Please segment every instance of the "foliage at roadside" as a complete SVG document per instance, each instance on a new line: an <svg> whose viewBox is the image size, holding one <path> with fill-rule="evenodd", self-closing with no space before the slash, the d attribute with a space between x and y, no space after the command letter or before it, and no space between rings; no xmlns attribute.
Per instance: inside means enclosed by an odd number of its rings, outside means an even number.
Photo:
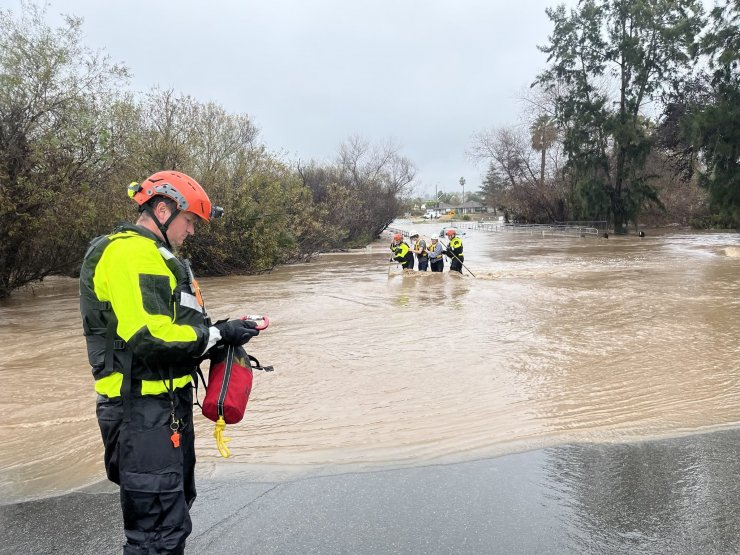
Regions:
<svg viewBox="0 0 740 555"><path fill-rule="evenodd" d="M14 289L52 274L76 275L90 238L111 231L116 222L136 219L135 208L126 196L126 186L159 170L172 169L188 173L204 186L215 203L225 208L224 217L201 227L182 249L200 275L217 275L266 271L280 264L308 259L317 252L364 245L374 239L401 210L402 200L414 178L414 165L393 146L375 147L356 137L348 140L340 147L335 161L292 164L261 145L257 127L247 114L231 114L215 103L199 101L170 90L152 90L142 96L123 92L129 75L126 67L83 46L81 18L67 17L59 28L51 28L45 21L45 10L25 3L20 14L0 9L0 298L7 297Z"/></svg>
<svg viewBox="0 0 740 555"><path fill-rule="evenodd" d="M119 115L113 102L115 88L126 76L126 69L81 45L81 20L69 16L61 29L51 29L45 25L42 11L30 4L17 21L9 11L0 11L0 298L19 286L52 273L75 273L76 267L74 254L84 252L84 245L100 224L110 224L117 204L108 193L107 184L121 169L121 160L112 154L107 130L116 125Z"/></svg>

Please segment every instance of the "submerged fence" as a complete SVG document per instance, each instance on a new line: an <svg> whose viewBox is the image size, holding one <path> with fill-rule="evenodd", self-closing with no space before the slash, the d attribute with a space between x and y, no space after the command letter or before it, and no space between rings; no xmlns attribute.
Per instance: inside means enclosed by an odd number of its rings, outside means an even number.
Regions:
<svg viewBox="0 0 740 555"><path fill-rule="evenodd" d="M457 223L456 227L464 229L472 229L495 232L518 233L525 233L531 235L554 235L584 237L599 237L599 231L596 227L567 224L515 224L499 222L482 222L465 222Z"/></svg>
<svg viewBox="0 0 740 555"><path fill-rule="evenodd" d="M560 236L583 237L600 237L600 230L596 227L566 223L544 224L515 224L499 222L461 222L457 221L455 222L445 222L449 224L441 229L440 236L444 236L444 229L451 227L463 230L467 229L493 232L514 233L527 234L533 236ZM385 231L392 233L398 233L405 237L409 237L409 230L390 226Z"/></svg>

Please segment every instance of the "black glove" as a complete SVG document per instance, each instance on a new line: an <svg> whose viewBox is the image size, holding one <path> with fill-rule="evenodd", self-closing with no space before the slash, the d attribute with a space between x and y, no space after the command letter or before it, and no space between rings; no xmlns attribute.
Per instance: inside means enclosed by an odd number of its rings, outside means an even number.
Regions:
<svg viewBox="0 0 740 555"><path fill-rule="evenodd" d="M243 345L248 342L251 338L259 335L259 330L255 329L256 323L250 320L245 320L237 319L223 322L218 322L214 325L219 331L221 335L221 339L220 343L238 346Z"/></svg>

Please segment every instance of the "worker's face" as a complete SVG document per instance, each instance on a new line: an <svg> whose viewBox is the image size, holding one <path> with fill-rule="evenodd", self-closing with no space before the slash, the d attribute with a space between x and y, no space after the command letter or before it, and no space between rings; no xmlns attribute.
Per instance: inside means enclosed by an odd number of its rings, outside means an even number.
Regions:
<svg viewBox="0 0 740 555"><path fill-rule="evenodd" d="M196 225L199 219L197 216L189 212L179 212L168 228L167 235L171 245L175 248L179 248L190 235L194 235Z"/></svg>

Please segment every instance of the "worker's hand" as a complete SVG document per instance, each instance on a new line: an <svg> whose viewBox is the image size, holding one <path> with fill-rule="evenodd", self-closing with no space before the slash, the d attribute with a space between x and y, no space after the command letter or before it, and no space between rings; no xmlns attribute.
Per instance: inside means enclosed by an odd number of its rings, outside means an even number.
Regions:
<svg viewBox="0 0 740 555"><path fill-rule="evenodd" d="M239 320L230 320L223 322L218 322L214 325L219 331L221 335L221 343L237 346L246 344L252 337L259 335L259 330L255 329L256 322L249 320Z"/></svg>

